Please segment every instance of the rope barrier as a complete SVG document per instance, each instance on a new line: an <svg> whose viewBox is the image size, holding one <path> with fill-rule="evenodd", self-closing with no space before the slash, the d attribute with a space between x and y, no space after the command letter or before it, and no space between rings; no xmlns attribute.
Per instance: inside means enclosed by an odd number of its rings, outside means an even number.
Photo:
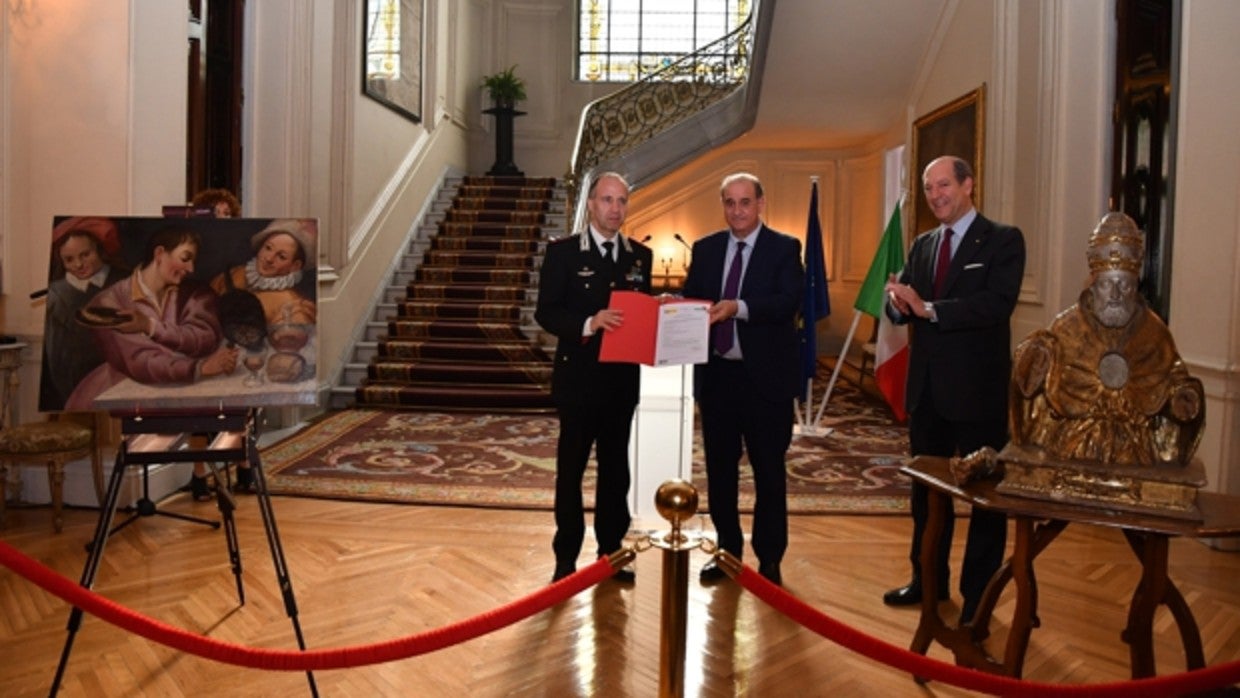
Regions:
<svg viewBox="0 0 1240 698"><path fill-rule="evenodd" d="M299 651L244 647L189 632L137 613L81 586L20 552L4 541L0 541L0 563L52 594L112 625L177 650L219 662L252 668L283 671L302 671L338 669L395 661L431 652L467 641L505 627L551 607L610 577L614 571L612 563L605 557L567 577L516 601L459 622L426 632L368 645Z"/></svg>
<svg viewBox="0 0 1240 698"><path fill-rule="evenodd" d="M1221 687L1240 681L1240 660L1174 675L1106 683L1069 685L1029 681L957 666L936 660L872 637L825 615L764 578L750 567L742 564L734 580L768 605L804 627L845 648L889 666L911 673L915 676L985 693L1014 697L1087 696L1104 698L1117 697L1187 695Z"/></svg>
<svg viewBox="0 0 1240 698"><path fill-rule="evenodd" d="M215 661L251 668L284 671L306 671L348 668L409 658L465 642L505 627L551 607L603 581L634 556L631 550L598 561L521 599L457 623L426 632L367 645L299 651L244 647L198 635L137 613L83 587L0 541L0 564L52 594L106 622L167 647ZM1068 685L1024 680L961 667L921 655L865 634L822 613L761 576L750 567L725 558L724 568L737 570L734 581L768 605L809 630L845 648L879 662L927 680L934 680L974 691L1007 696L1071 696L1116 697L1180 695L1198 693L1240 682L1240 660L1173 675L1107 683Z"/></svg>

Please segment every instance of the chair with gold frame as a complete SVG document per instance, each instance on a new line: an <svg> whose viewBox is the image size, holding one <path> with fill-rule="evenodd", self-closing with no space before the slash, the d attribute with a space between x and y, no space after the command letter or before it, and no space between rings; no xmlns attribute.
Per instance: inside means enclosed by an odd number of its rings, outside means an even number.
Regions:
<svg viewBox="0 0 1240 698"><path fill-rule="evenodd" d="M46 465L53 513L53 526L58 534L64 525L62 516L64 471L66 463L83 458L90 457L95 491L98 501L102 502L104 493L103 482L102 446L107 430L108 416L106 412L64 412L50 414L46 421L24 423L0 430L0 527L4 521L8 470L10 466L25 463L37 463Z"/></svg>

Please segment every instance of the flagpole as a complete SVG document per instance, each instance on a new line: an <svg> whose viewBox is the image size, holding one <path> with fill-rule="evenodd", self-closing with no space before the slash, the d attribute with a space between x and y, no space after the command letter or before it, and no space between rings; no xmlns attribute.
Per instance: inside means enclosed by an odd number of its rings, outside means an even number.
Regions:
<svg viewBox="0 0 1240 698"><path fill-rule="evenodd" d="M812 394L813 378L811 377L806 379L805 396L804 402L805 406L805 412L804 416L801 420L802 424L809 425L809 421L812 410Z"/></svg>
<svg viewBox="0 0 1240 698"><path fill-rule="evenodd" d="M859 323L862 313L859 311L854 311L854 317L848 332L844 343L834 368L823 398L817 412L813 423L816 425L821 419L838 377Z"/></svg>
<svg viewBox="0 0 1240 698"><path fill-rule="evenodd" d="M811 203L806 235L806 268L807 286L802 312L802 370L805 375L804 415L796 403L797 399L793 398L796 421L793 432L794 436L827 436L834 430L817 427L817 422L810 421L813 410L813 384L816 372L816 323L822 317L829 315L829 300L826 296L826 272L823 266L822 234L818 214L818 193L819 175L811 175ZM814 284L811 278L822 284L822 299L823 309L821 313L809 290ZM807 340L810 348L808 352L805 347Z"/></svg>

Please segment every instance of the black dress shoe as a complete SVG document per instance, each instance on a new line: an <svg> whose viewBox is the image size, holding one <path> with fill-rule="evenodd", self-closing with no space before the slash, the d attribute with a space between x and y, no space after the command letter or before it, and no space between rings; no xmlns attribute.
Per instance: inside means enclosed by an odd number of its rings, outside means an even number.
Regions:
<svg viewBox="0 0 1240 698"><path fill-rule="evenodd" d="M213 497L206 477L191 474L191 479L187 487L191 493L194 500L199 502L210 501Z"/></svg>
<svg viewBox="0 0 1240 698"><path fill-rule="evenodd" d="M922 600L922 588L920 582L914 581L902 587L890 590L883 595L883 603L890 606L907 606L920 604ZM938 590L938 597L940 601L946 600L951 596L945 585Z"/></svg>
<svg viewBox="0 0 1240 698"><path fill-rule="evenodd" d="M720 567L713 558L700 571L699 577L701 584L712 584L721 581L727 577L727 573Z"/></svg>
<svg viewBox="0 0 1240 698"><path fill-rule="evenodd" d="M557 564L551 581L554 583L576 572L574 565L561 565Z"/></svg>
<svg viewBox="0 0 1240 698"><path fill-rule="evenodd" d="M779 565L759 565L759 574L775 585L782 586L782 578Z"/></svg>
<svg viewBox="0 0 1240 698"><path fill-rule="evenodd" d="M628 584L635 583L636 572L633 563L629 563L614 572L612 576L612 579L618 582Z"/></svg>
<svg viewBox="0 0 1240 698"><path fill-rule="evenodd" d="M967 599L963 601L961 613L958 624L958 626L963 627L971 624L976 614L977 607L977 603Z"/></svg>
<svg viewBox="0 0 1240 698"><path fill-rule="evenodd" d="M239 465L236 470L235 480L232 487L233 493L256 493L255 477L251 467Z"/></svg>

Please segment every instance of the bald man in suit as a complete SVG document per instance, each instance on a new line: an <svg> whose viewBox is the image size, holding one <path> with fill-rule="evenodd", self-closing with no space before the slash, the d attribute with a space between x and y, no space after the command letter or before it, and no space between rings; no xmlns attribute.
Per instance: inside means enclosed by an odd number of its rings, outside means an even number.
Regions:
<svg viewBox="0 0 1240 698"><path fill-rule="evenodd" d="M795 325L805 289L800 240L767 227L761 219L766 203L759 178L745 172L726 176L721 185L721 199L728 228L697 240L683 291L685 297L710 300L712 328L708 363L695 365L694 392L702 422L711 521L717 533L719 547L742 559L743 538L738 509L739 458L745 451L754 473L755 501L752 546L759 560L759 573L778 585L782 583L780 565L787 546L786 452L790 444L794 420L794 400L800 389L799 339ZM700 581L709 584L723 579L726 573L712 560L700 571ZM735 262L737 283L728 283Z"/></svg>
<svg viewBox="0 0 1240 698"><path fill-rule="evenodd" d="M887 284L888 300L886 311L892 320L912 326L905 403L910 416L909 435L912 455L964 456L986 445L999 451L1007 442L1007 411L1011 361L1010 323L1024 274L1025 246L1021 230L981 217L972 204L974 175L966 160L948 156L935 159L923 171L924 196L941 225L916 237L901 275ZM1002 563L1006 539L1006 517L1001 513L975 507L971 514L960 583L963 599L960 624L970 623L989 579ZM910 552L913 574L909 583L884 594L884 603L895 606L920 604L922 597L920 549L928 514L928 489L915 481L911 496L914 529ZM950 507L934 570L940 601L949 594L948 556L954 527L954 513Z"/></svg>
<svg viewBox="0 0 1240 698"><path fill-rule="evenodd" d="M651 291L652 250L620 233L627 214L629 185L621 175L610 171L595 178L588 193L589 226L586 230L548 244L541 269L535 320L558 339L552 379L552 394L559 417L555 491L554 582L573 573L584 540L585 526L582 483L591 448L595 450L597 473L594 526L598 556L618 552L631 521L627 498L630 486L629 444L632 419L639 397L640 367L636 364L599 362L603 334L622 325L623 312L608 308L612 290ZM620 582L634 582L635 573L631 563L613 575Z"/></svg>

